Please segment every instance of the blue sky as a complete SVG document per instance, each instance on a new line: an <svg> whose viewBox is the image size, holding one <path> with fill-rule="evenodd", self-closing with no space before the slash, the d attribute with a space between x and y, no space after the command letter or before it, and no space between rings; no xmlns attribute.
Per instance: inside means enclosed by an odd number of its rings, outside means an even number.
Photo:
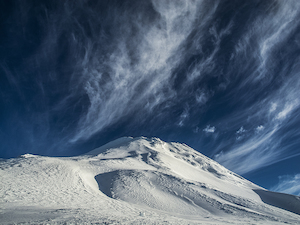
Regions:
<svg viewBox="0 0 300 225"><path fill-rule="evenodd" d="M137 136L158 137L163 140L183 142L254 182L269 189L299 195L300 125L300 75L300 4L299 0L241 1L224 0L202 1L166 1L162 0L144 1L26 1L5 1L1 3L0 44L0 157L8 158L27 153L55 156L68 156L81 154L122 136Z"/></svg>

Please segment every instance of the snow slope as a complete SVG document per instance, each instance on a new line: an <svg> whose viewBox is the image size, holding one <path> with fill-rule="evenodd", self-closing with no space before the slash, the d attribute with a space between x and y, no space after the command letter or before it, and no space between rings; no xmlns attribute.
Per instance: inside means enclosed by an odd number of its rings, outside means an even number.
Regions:
<svg viewBox="0 0 300 225"><path fill-rule="evenodd" d="M166 143L156 138L151 139L126 137L117 140L81 156L65 158L45 157L27 154L15 159L4 160L0 161L0 224L20 223L25 224L59 224L63 223L78 224L300 224L300 198L296 196L271 192L264 189L248 181L185 145L177 143Z"/></svg>

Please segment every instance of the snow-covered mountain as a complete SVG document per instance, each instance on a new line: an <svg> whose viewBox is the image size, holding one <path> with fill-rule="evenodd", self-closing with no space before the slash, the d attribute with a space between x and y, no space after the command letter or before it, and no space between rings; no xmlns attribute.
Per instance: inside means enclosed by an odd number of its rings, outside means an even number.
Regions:
<svg viewBox="0 0 300 225"><path fill-rule="evenodd" d="M46 157L27 154L15 159L4 160L0 161L0 224L20 223L25 224L59 224L63 223L84 224L229 224L300 224L300 197L268 191L246 180L184 144L164 142L156 138L151 139L126 137L118 139L88 153L77 157Z"/></svg>

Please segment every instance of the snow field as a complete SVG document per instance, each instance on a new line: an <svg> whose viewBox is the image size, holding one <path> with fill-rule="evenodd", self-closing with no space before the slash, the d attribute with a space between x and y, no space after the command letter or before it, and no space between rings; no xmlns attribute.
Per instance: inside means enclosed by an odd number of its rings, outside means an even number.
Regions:
<svg viewBox="0 0 300 225"><path fill-rule="evenodd" d="M27 224L37 223L42 224L195 224L300 224L300 201L298 197L267 191L228 170L214 161L206 157L183 144L175 143L166 143L158 139L134 138L121 138L81 156L60 158L36 156L27 154L19 158L0 161L0 224L7 224L17 223Z"/></svg>

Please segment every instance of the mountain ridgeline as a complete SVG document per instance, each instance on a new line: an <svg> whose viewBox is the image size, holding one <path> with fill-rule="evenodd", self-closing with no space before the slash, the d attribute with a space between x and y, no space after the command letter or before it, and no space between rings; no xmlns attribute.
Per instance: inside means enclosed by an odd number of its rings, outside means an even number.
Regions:
<svg viewBox="0 0 300 225"><path fill-rule="evenodd" d="M22 223L58 224L63 222L78 223L135 224L236 224L262 223L267 224L300 224L300 198L296 196L272 192L264 189L252 183L184 144L176 143L166 143L157 138L136 138L124 137L109 143L86 154L74 157L46 157L27 154L19 158L2 161L0 165L0 173L3 181L0 185L0 192L1 220L3 224Z"/></svg>

